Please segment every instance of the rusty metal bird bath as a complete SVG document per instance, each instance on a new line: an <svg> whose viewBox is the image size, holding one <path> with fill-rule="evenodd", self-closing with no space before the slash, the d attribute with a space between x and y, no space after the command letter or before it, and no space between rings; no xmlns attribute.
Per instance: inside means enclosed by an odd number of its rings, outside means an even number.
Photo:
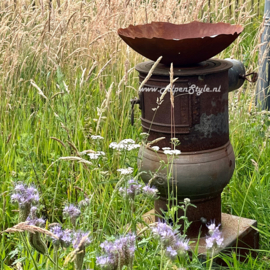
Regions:
<svg viewBox="0 0 270 270"><path fill-rule="evenodd" d="M139 93L139 98L131 100L133 110L135 104L139 104L142 112L141 119L143 130L149 134L148 140L151 141L161 137L166 139L158 141L155 145L161 147L172 147L171 138L176 137L182 143L176 147L183 153L173 159L171 166L172 175L168 177L166 168L160 169L160 160L168 164L168 158L163 151L155 151L149 147L141 147L138 158L138 164L139 170L144 172L141 177L147 184L151 178L151 184L158 188L161 197L155 202L155 213L161 215L171 203L168 199L168 193L172 194L179 203L188 197L197 208L189 208L186 215L192 223L187 233L190 238L197 237L200 231L203 238L208 230L205 224L215 220L216 225L221 223L225 232L227 224L222 222L221 203L221 193L232 177L235 165L235 158L232 146L229 139L228 93L241 87L246 78L244 65L239 60L228 59L224 60L214 59L209 59L229 46L239 35L243 30L242 26L223 23L210 24L195 21L187 24L177 25L164 22L154 22L150 24L134 26L118 30L119 36L134 50L153 61L142 62L136 66L140 82L144 81L155 61L161 56L163 57L144 86ZM170 94L166 94L162 103L157 110L153 110L157 105L157 98L160 98L162 89L170 84L170 70L169 66L172 62L174 78L178 78L173 84L174 98L174 106L171 105ZM254 229L249 228L243 235L249 233L248 239L252 239L252 248L258 248L258 237ZM180 208L177 215L182 217L183 213ZM232 241L227 246L233 246Z"/></svg>
<svg viewBox="0 0 270 270"><path fill-rule="evenodd" d="M214 24L195 21L187 24L174 24L166 22L153 22L149 24L139 25L135 26L131 25L127 28L120 28L118 31L119 36L132 48L137 52L146 57L154 61L155 61L161 56L163 57L161 63L169 65L173 62L174 66L183 66L192 65L206 60L216 55L229 46L240 34L244 28L239 25L232 25L222 22Z"/></svg>

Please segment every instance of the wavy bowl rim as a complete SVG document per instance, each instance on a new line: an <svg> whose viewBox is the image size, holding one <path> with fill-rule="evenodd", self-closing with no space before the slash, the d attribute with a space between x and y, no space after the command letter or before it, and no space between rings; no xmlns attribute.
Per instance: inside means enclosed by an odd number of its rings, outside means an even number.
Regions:
<svg viewBox="0 0 270 270"><path fill-rule="evenodd" d="M133 25L131 23L128 27L124 28L119 28L117 32L120 37L122 38L122 36L126 38L129 38L134 40L136 39L140 39L153 40L153 39L170 41L177 42L179 42L185 40L200 39L209 38L214 39L220 36L230 36L239 35L244 31L244 27L241 25L237 24L233 24L221 22L215 23L208 23L196 21L194 21L184 24L175 24L168 22L160 22L152 21L151 23L145 24ZM229 34L222 33L214 36L215 37L210 36L198 37L187 38L177 39L168 39L160 37L154 37L150 38L144 37L139 37L135 36L135 37L128 36L124 34L120 33L125 30L126 30L131 27L143 27L147 25L155 24L157 23L163 23L170 24L175 26L179 26L192 24L196 23L197 24L203 24L216 25L220 24L229 26L230 27L234 26L238 28L239 28L239 30Z"/></svg>

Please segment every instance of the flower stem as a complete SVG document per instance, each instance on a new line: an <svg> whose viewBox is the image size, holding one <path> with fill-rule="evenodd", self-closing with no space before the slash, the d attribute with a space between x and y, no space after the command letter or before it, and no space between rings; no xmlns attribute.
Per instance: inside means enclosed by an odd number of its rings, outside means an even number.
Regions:
<svg viewBox="0 0 270 270"><path fill-rule="evenodd" d="M58 269L58 247L54 247L53 258L54 263L55 261L54 270L56 270Z"/></svg>
<svg viewBox="0 0 270 270"><path fill-rule="evenodd" d="M161 257L160 266L160 270L162 270L163 265L163 261L165 252L162 248L161 253Z"/></svg>
<svg viewBox="0 0 270 270"><path fill-rule="evenodd" d="M36 262L33 257L28 245L25 237L23 233L20 233L20 235L28 252L33 262L35 269L38 270L38 268Z"/></svg>
<svg viewBox="0 0 270 270"><path fill-rule="evenodd" d="M214 248L212 248L211 260L210 263L209 270L213 269L212 268L213 261L214 253Z"/></svg>

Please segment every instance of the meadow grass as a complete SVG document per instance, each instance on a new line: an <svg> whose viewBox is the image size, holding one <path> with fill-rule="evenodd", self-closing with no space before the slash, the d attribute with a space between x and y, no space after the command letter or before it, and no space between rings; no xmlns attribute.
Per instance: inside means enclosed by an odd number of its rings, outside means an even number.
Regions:
<svg viewBox="0 0 270 270"><path fill-rule="evenodd" d="M52 1L52 8L48 6L48 1L36 1L35 6L26 1L1 1L0 6L0 171L1 182L0 193L0 227L2 231L18 223L18 207L11 203L10 197L15 182L33 183L41 194L42 215L50 222L58 222L70 227L70 222L62 217L62 210L65 204L78 202L86 196L90 198L90 205L79 219L80 229L91 231L92 243L87 249L84 268L95 268L95 258L101 251L99 246L102 241L127 233L129 223L135 219L140 222L142 214L153 208L154 203L139 196L135 202L135 212L130 212L131 204L114 191L121 178L116 169L134 167L134 177L137 173L137 150L120 154L108 147L111 142L131 138L140 144L142 131L139 119L140 111L136 109L134 126L130 125L131 99L138 96L139 81L134 66L145 59L125 45L117 35L117 28L154 21L165 21L181 23L197 20L204 21L238 23L245 26L245 30L237 40L217 57L222 58L233 57L244 62L248 71L258 71L258 52L262 18L257 18L250 8L251 1L247 1L229 15L230 1L218 1L209 9L207 1L76 1ZM238 262L235 256L220 255L228 262L228 269L269 269L270 207L268 192L270 183L269 157L270 153L269 140L270 132L269 128L270 114L258 112L254 105L255 85L246 83L239 90L230 94L230 139L235 151L236 167L232 180L222 194L224 212L258 220L260 236L260 250L257 258L248 257L244 263ZM1 234L0 239L1 269L35 269L34 260L39 269L52 269L52 264L43 256L32 250L27 250L18 234ZM139 242L133 265L134 269L159 269L160 258L157 244L147 235ZM72 156L90 160L80 153L85 150L105 151L106 157L97 161L92 159L93 165L63 158ZM188 269L207 269L210 265L200 262L195 255ZM59 255L59 265L63 266L64 259L71 250L63 250ZM91 139L91 135L101 135L105 139L100 141ZM73 269L73 264L69 263L65 269ZM169 269L178 269L172 264Z"/></svg>

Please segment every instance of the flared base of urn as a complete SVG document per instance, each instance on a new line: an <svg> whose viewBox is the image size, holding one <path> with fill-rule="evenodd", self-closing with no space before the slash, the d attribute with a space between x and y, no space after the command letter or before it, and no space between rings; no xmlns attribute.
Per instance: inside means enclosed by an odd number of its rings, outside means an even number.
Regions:
<svg viewBox="0 0 270 270"><path fill-rule="evenodd" d="M217 225L221 224L221 194L215 197L197 200L192 200L191 203L197 207L189 206L186 213L188 221L192 222L186 233L187 233L188 238L192 238L196 237L200 234L202 237L206 235L208 231L207 225L213 222ZM169 204L168 200L160 198L159 200L155 201L155 222L162 221L164 215L167 211L167 207ZM173 217L175 221L178 216L179 217L184 216L183 210L180 207L177 212L177 216ZM181 224L181 231L184 227L184 221L180 220L179 224ZM170 207L175 206L175 201L170 203ZM172 224L173 220L170 220Z"/></svg>

